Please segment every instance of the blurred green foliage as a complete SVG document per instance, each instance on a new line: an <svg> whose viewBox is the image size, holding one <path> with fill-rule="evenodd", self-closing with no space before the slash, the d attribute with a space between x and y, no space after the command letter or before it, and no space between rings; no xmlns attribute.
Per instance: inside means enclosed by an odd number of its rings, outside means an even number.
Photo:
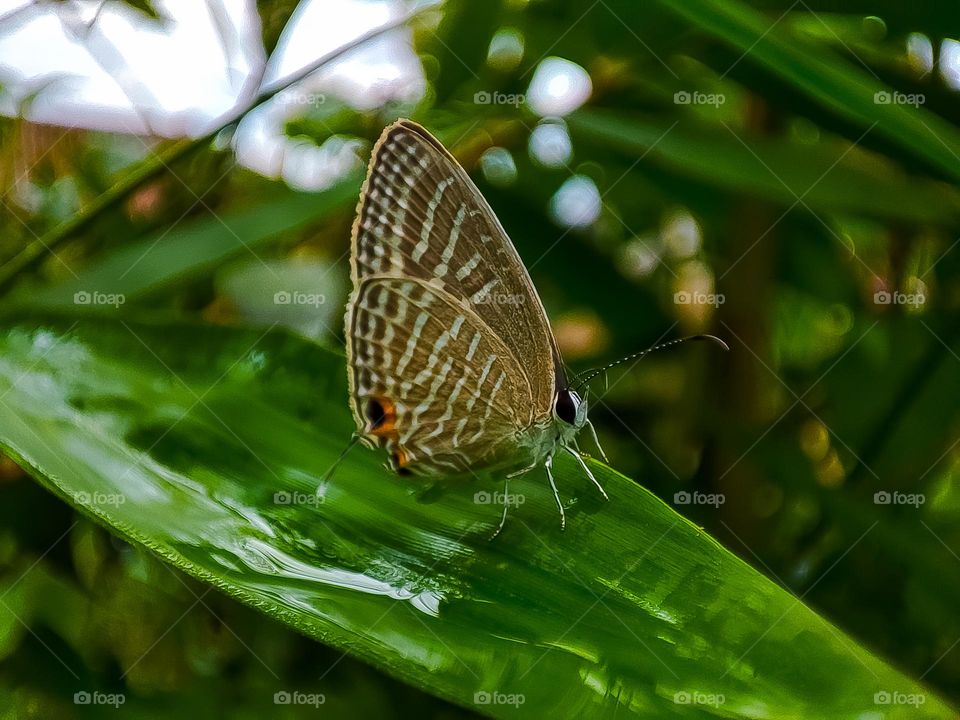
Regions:
<svg viewBox="0 0 960 720"><path fill-rule="evenodd" d="M359 112L337 102L306 107L285 126L292 139L320 146L332 136L372 142L386 123L401 113L413 116L447 142L472 173L529 266L570 364L579 370L681 333L708 330L728 339L733 351L722 358L687 348L614 373L592 413L613 466L671 503L679 490L724 494L724 505L677 508L729 548L897 668L956 703L960 700L960 496L958 490L960 379L958 212L960 208L960 113L948 53L960 34L960 7L944 0L916 7L886 0L848 2L545 0L539 2L449 3L448 10L416 19L414 38L429 84L422 102ZM170 142L38 125L19 117L0 120L0 276L7 313L33 307L269 328L269 302L253 308L231 300L230 278L240 275L269 298L271 273L245 267L253 252L271 262L307 261L342 268L360 175L348 173L320 193L307 194L239 167L223 138ZM55 657L84 670L89 686L124 689L131 717L263 715L253 698L275 683L256 658L264 657L292 683L310 684L335 665L324 687L342 714L456 716L466 713L298 636L94 527L6 462L0 469L0 597L0 703L25 717L68 716L76 707L49 705L78 682ZM591 75L591 100L563 121L572 139L572 157L551 168L529 150L531 133L544 122L528 105L476 105L476 92L526 93L537 66L548 55L576 62ZM561 228L550 213L550 200L573 174L591 179L603 200L599 218L585 228ZM295 3L258 1L266 50L273 50ZM490 148L506 148L516 168L512 182L481 171L481 158ZM123 307L76 308L73 294L93 287L127 296ZM523 41L520 55L488 56L487 47L507 29ZM326 344L337 345L341 333L335 314L327 332L278 319ZM676 302L683 292L723 296L715 305ZM724 97L718 104L681 102L694 93ZM923 496L923 505L884 503L885 498ZM883 302L922 294L924 302Z"/></svg>

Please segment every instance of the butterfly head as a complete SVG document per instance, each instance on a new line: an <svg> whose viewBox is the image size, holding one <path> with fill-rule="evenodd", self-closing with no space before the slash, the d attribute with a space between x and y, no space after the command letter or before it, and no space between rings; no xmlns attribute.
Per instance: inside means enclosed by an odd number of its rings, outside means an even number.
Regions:
<svg viewBox="0 0 960 720"><path fill-rule="evenodd" d="M586 398L582 398L575 390L568 388L563 388L556 393L553 410L554 416L562 425L575 431L579 430L587 423L587 403Z"/></svg>

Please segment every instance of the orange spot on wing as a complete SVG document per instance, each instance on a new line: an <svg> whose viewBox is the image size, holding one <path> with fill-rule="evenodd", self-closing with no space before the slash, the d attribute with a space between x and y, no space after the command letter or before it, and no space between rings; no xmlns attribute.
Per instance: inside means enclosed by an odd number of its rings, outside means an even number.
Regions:
<svg viewBox="0 0 960 720"><path fill-rule="evenodd" d="M382 441L379 446L392 447L391 457L393 470L402 475L408 475L411 471L406 467L410 462L410 457L406 450L399 446L399 434L397 426L397 413L395 404L386 397L371 397L367 402L364 412L367 423L366 428L366 433Z"/></svg>
<svg viewBox="0 0 960 720"><path fill-rule="evenodd" d="M398 468L404 468L408 464L409 460L408 454L406 452L403 448L398 446L394 451L393 457L396 464Z"/></svg>
<svg viewBox="0 0 960 720"><path fill-rule="evenodd" d="M395 404L387 398L372 398L368 404L367 417L370 434L380 438L396 439L397 431L396 423L397 417Z"/></svg>

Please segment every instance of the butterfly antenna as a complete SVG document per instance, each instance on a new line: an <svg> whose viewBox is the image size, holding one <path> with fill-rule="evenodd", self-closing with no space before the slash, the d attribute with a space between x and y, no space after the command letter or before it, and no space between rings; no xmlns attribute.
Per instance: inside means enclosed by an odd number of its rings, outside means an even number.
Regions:
<svg viewBox="0 0 960 720"><path fill-rule="evenodd" d="M326 472L322 476L320 482L321 484L329 481L332 477L335 471L348 454L356 445L359 442L360 438L359 434L354 433L349 443Z"/></svg>
<svg viewBox="0 0 960 720"><path fill-rule="evenodd" d="M634 359L639 359L652 352L676 346L691 341L699 341L708 340L717 344L725 350L730 351L727 343L714 335L706 334L700 334L677 339L653 346L644 350L624 357L599 368L585 371L574 378L576 384L573 390L578 390L588 383L595 377L627 361Z"/></svg>

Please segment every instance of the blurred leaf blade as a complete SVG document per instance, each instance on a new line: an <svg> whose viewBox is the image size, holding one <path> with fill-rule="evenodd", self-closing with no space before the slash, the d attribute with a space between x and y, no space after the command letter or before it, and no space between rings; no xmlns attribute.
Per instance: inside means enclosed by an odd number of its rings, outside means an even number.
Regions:
<svg viewBox="0 0 960 720"><path fill-rule="evenodd" d="M435 33L431 33L432 50L439 62L439 74L434 83L439 97L444 100L453 95L457 87L481 79L474 68L483 68L491 38L498 27L503 11L502 0L480 4L468 3L448 5L441 22Z"/></svg>
<svg viewBox="0 0 960 720"><path fill-rule="evenodd" d="M543 716L855 718L878 713L877 692L923 696L921 705L889 704L882 708L886 718L946 718L956 716L943 702L877 659L626 477L596 465L613 501L603 504L572 461L560 461L558 475L565 496L575 495L565 534L559 532L553 502L540 477L526 477L510 486L523 499L498 542L486 541L500 514L495 506L475 501L474 492L495 490L486 484L453 485L435 502L418 502L408 485L380 468L381 457L359 449L316 494L316 484L350 434L341 358L289 335L198 326L47 316L7 323L0 340L0 445L51 490L134 542L308 635L372 662L424 689L495 717ZM203 346L202 356L184 350Z"/></svg>
<svg viewBox="0 0 960 720"><path fill-rule="evenodd" d="M746 193L775 201L788 207L802 204L813 209L851 212L888 219L953 225L960 217L960 191L943 183L907 176L880 162L868 166L865 157L854 155L850 148L823 143L807 146L759 137L732 128L691 130L689 123L681 128L660 120L627 116L609 111L580 111L570 119L571 128L591 142L618 150L631 160L647 155L671 170L735 193Z"/></svg>
<svg viewBox="0 0 960 720"><path fill-rule="evenodd" d="M755 61L761 63L815 101L859 125L866 133L875 131L885 135L952 178L960 178L960 131L951 123L924 108L922 104L905 104L890 100L893 90L868 70L844 61L827 48L810 44L791 34L778 23L785 13L775 10L768 16L737 0L718 2L714 0L658 0L665 6L707 32L725 41Z"/></svg>
<svg viewBox="0 0 960 720"><path fill-rule="evenodd" d="M76 293L98 292L123 295L128 301L206 274L230 258L246 253L258 258L257 252L283 234L288 233L348 207L354 202L360 185L360 173L351 173L320 193L307 193L281 189L271 198L255 205L217 214L167 229L145 239L119 248L95 260L80 277L51 286L27 289L14 295L12 302L21 301L36 306L74 306Z"/></svg>

